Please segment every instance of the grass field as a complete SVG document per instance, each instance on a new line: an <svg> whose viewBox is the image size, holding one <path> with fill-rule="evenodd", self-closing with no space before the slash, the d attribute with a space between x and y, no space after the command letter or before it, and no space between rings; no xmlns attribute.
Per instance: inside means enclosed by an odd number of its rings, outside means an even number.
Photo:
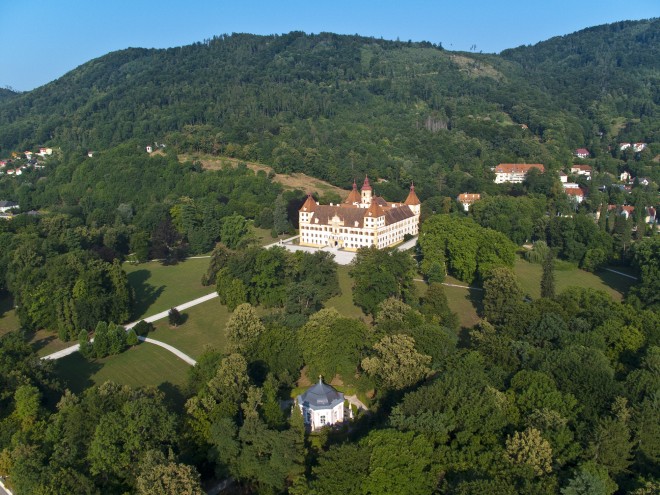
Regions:
<svg viewBox="0 0 660 495"><path fill-rule="evenodd" d="M80 393L90 386L99 385L107 381L112 381L133 387L154 386L164 391L169 398L179 403L181 398L180 387L187 381L187 373L191 367L166 350L154 345L143 343L120 354L95 361L87 361L78 352L57 361L55 367L57 373L67 388L76 393Z"/></svg>
<svg viewBox="0 0 660 495"><path fill-rule="evenodd" d="M0 336L12 331L20 329L20 325L13 304L13 299L9 296L5 296L0 299Z"/></svg>
<svg viewBox="0 0 660 495"><path fill-rule="evenodd" d="M343 315L352 318L366 318L361 309L353 304L352 297L352 280L349 275L350 266L340 265L338 268L338 275L341 294L330 299L325 303L325 307L329 308L332 307L338 310Z"/></svg>
<svg viewBox="0 0 660 495"><path fill-rule="evenodd" d="M603 290L607 293L616 301L620 301L635 281L626 277L605 271L591 273L575 268L569 269L555 270L556 292L560 293L568 287L573 286ZM542 273L542 265L530 263L519 258L516 262L514 268L524 292L534 298L540 297L540 281Z"/></svg>
<svg viewBox="0 0 660 495"><path fill-rule="evenodd" d="M230 314L225 306L216 298L184 311L185 323L175 328L170 328L166 319L155 323L155 331L149 334L149 337L168 343L195 359L199 357L207 346L223 351L225 347L225 326Z"/></svg>
<svg viewBox="0 0 660 495"><path fill-rule="evenodd" d="M155 261L134 265L125 262L123 267L127 274L129 282L135 292L136 299L131 321L164 311L172 307L212 292L214 288L201 286L201 277L205 273L209 263L209 258L189 259L174 265L167 266Z"/></svg>

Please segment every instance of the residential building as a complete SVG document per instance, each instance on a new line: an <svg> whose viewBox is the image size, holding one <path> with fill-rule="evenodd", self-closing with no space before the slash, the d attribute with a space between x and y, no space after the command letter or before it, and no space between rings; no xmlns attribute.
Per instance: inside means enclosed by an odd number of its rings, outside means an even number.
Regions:
<svg viewBox="0 0 660 495"><path fill-rule="evenodd" d="M560 182L563 183L567 183L568 179L568 175L564 173L560 173L559 176Z"/></svg>
<svg viewBox="0 0 660 495"><path fill-rule="evenodd" d="M521 183L524 181L527 174L533 168L538 169L542 174L545 170L543 164L499 164L495 169L495 183L503 183L507 182L512 183Z"/></svg>
<svg viewBox="0 0 660 495"><path fill-rule="evenodd" d="M458 195L457 201L463 206L464 211L468 211L470 206L477 201L481 199L481 195L478 193L463 193Z"/></svg>
<svg viewBox="0 0 660 495"><path fill-rule="evenodd" d="M589 158L590 156L590 151L585 148L579 148L574 151L574 155L579 158Z"/></svg>
<svg viewBox="0 0 660 495"><path fill-rule="evenodd" d="M345 201L339 204L319 205L310 194L299 211L299 221L300 245L314 247L331 247L354 251L362 247L374 246L380 249L391 246L403 241L406 235L414 236L418 234L421 205L412 184L407 199L402 203L391 203L373 194L369 179L365 178L360 192L354 180L352 190Z"/></svg>
<svg viewBox="0 0 660 495"><path fill-rule="evenodd" d="M148 153L152 153L153 151L153 149L151 145L147 145L146 148L146 152Z"/></svg>
<svg viewBox="0 0 660 495"><path fill-rule="evenodd" d="M573 165L570 170L571 174L572 174L580 176L584 176L588 179L591 179L592 173L592 167L588 165L583 165L577 164L579 165Z"/></svg>
<svg viewBox="0 0 660 495"><path fill-rule="evenodd" d="M345 420L346 413L344 405L344 394L338 391L331 386L324 383L321 377L319 377L319 382L300 395L296 396L296 405L300 408L305 424L313 431L340 423ZM348 408L348 414L350 418L350 408Z"/></svg>
<svg viewBox="0 0 660 495"><path fill-rule="evenodd" d="M630 180L632 176L631 175L628 171L625 171L620 174L620 181L622 182L626 182Z"/></svg>
<svg viewBox="0 0 660 495"><path fill-rule="evenodd" d="M579 186L575 185L575 187L570 187L564 188L564 192L569 198L578 203L583 202L585 198L585 194L583 190Z"/></svg>
<svg viewBox="0 0 660 495"><path fill-rule="evenodd" d="M5 213L11 210L19 208L19 204L15 202L11 201L2 200L1 202L0 200L0 211L1 213Z"/></svg>

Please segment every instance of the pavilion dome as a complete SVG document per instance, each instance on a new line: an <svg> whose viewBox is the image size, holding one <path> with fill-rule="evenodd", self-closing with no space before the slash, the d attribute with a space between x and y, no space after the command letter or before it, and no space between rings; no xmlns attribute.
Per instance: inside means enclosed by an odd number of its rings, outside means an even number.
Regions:
<svg viewBox="0 0 660 495"><path fill-rule="evenodd" d="M313 409L329 409L344 401L344 394L338 391L328 384L323 383L322 379L320 378L318 383L311 387L305 392L299 396L299 402L306 407Z"/></svg>

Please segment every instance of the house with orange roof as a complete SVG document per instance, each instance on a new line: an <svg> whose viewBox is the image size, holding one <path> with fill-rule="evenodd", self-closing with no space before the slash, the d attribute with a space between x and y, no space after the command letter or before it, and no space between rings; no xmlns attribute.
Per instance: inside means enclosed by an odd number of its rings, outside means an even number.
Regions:
<svg viewBox="0 0 660 495"><path fill-rule="evenodd" d="M468 211L470 206L476 202L481 199L481 195L478 193L463 193L458 195L457 200L463 207L464 211Z"/></svg>
<svg viewBox="0 0 660 495"><path fill-rule="evenodd" d="M590 151L585 148L579 148L574 151L574 155L579 158L589 158L590 156Z"/></svg>
<svg viewBox="0 0 660 495"><path fill-rule="evenodd" d="M495 178L494 182L498 184L507 182L512 183L521 183L524 181L527 174L531 169L538 169L542 174L545 170L544 165L540 164L499 164L494 170L495 174Z"/></svg>
<svg viewBox="0 0 660 495"><path fill-rule="evenodd" d="M374 246L380 249L394 245L403 241L406 235L418 235L421 204L412 185L404 203L388 202L381 197L375 196L367 176L359 192L355 180L352 189L344 202L338 204L322 205L317 203L310 194L299 210L299 221L300 245L314 247L331 247L354 251L362 247Z"/></svg>
<svg viewBox="0 0 660 495"><path fill-rule="evenodd" d="M564 188L564 192L570 199L578 203L583 202L585 198L585 194L583 190L579 186L575 185L575 187L570 187Z"/></svg>

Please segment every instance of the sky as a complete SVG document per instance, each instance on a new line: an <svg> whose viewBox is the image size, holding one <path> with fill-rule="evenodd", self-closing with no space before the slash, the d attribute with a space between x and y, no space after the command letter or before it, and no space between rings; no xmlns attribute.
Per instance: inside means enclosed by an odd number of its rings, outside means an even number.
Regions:
<svg viewBox="0 0 660 495"><path fill-rule="evenodd" d="M480 51L497 54L504 49L530 44L597 25L619 21L660 17L660 0L547 0L543 1L493 0L249 0L0 0L0 86L22 91L28 91L58 78L82 64L109 52L130 47L163 48L185 45L226 33L281 34L296 30L310 33L329 32L438 43L448 50Z"/></svg>

